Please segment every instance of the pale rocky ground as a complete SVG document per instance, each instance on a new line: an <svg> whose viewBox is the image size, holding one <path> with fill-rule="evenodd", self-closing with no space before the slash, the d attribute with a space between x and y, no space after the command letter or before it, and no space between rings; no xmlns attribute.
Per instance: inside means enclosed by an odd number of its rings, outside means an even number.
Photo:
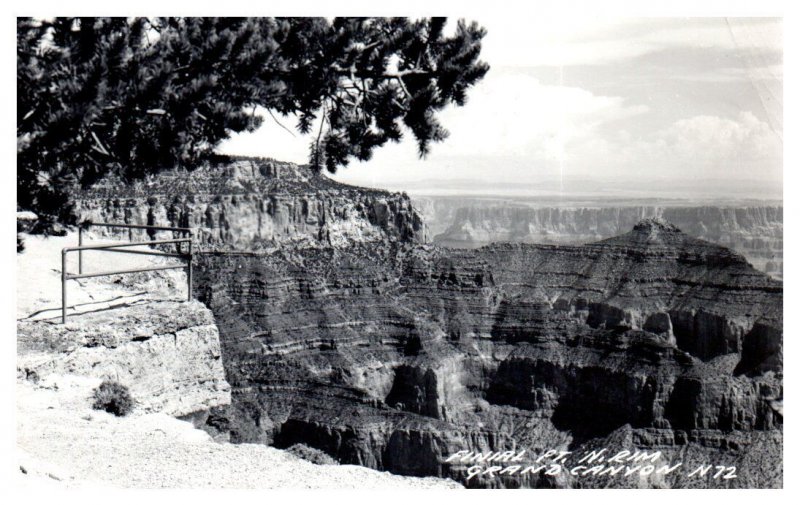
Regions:
<svg viewBox="0 0 800 505"><path fill-rule="evenodd" d="M17 382L17 442L20 486L40 489L44 486L66 487L227 488L356 488L360 489L457 488L462 486L447 479L402 477L353 465L316 465L280 450L261 445L219 443L190 423L172 417L231 401L221 364L217 329L210 311L198 302L186 302L186 274L181 270L69 281L69 318L66 326L60 324L60 249L78 244L76 234L47 238L26 236L26 251L17 256L18 337ZM109 376L129 386L137 405L131 414L121 418L91 408L92 389ZM104 271L138 267L175 260L136 255L89 253L84 258L85 271ZM70 264L71 272L77 271L76 255Z"/></svg>
<svg viewBox="0 0 800 505"><path fill-rule="evenodd" d="M25 240L26 251L17 255L17 320L57 320L61 314L61 249L78 245L78 233L71 233L63 237L49 237L21 234ZM182 270L169 270L156 275L142 273L123 276L92 278L68 281L68 314L86 313L95 310L135 303L147 298L186 300L186 273ZM179 264L179 260L151 256L91 251L84 251L84 273L129 269L158 265ZM78 252L69 252L67 266L70 273L78 273ZM103 244L114 242L107 239L84 239L84 245ZM134 237L134 240L146 240L146 237Z"/></svg>
<svg viewBox="0 0 800 505"><path fill-rule="evenodd" d="M36 385L23 381L17 388L17 424L20 467L27 472L22 483L37 487L43 482L75 487L208 488L333 488L386 489L460 487L456 482L432 478L406 478L351 465L317 465L300 459L286 452L262 445L214 443L208 434L163 413L146 414L138 411L124 418L90 408L91 390L101 381L73 376L58 376Z"/></svg>

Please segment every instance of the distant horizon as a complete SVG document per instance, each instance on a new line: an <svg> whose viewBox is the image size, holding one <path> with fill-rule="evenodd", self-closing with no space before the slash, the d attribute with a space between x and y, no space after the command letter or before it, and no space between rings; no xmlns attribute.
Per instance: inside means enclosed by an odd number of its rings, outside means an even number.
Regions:
<svg viewBox="0 0 800 505"><path fill-rule="evenodd" d="M458 197L541 198L549 199L560 197L565 200L593 198L610 200L617 199L663 200L730 201L754 201L783 202L783 186L768 180L756 179L695 178L687 180L679 180L656 176L626 181L600 173L587 176L559 178L550 176L531 182L515 182L499 180L461 177L449 178L429 178L410 181L401 178L361 179L350 177L342 177L342 171L332 174L323 170L322 175L337 182L354 186L422 196ZM308 163L285 160L270 156L227 153L232 159L262 159L308 167Z"/></svg>
<svg viewBox="0 0 800 505"><path fill-rule="evenodd" d="M783 188L758 179L730 181L710 178L687 181L678 181L654 178L648 181L619 181L612 178L600 176L593 178L568 179L563 181L553 178L527 183L517 183L484 179L457 178L453 179L437 179L433 178L416 181L388 180L380 181L380 186L373 186L374 181L364 180L339 180L335 175L325 174L333 179L343 183L414 194L445 195L489 195L527 197L533 198L539 196L555 197L560 195L566 199L590 196L609 198L672 199L743 199L783 201Z"/></svg>

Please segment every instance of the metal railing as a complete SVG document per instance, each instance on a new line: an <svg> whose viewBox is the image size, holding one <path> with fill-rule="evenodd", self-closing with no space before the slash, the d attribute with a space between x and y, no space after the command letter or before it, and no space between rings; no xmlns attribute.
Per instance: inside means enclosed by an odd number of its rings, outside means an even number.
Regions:
<svg viewBox="0 0 800 505"><path fill-rule="evenodd" d="M67 306L67 280L114 275L175 269L187 269L187 300L192 301L192 273L193 241L190 228L104 223L94 223L88 222L79 225L78 247L62 248L62 324L66 324ZM154 267L148 267L125 270L83 273L83 252L88 250L167 257L182 258L187 260L187 264L169 265ZM175 231L189 234L189 238L145 241L136 242L132 241L132 232L129 232L129 242L83 246L83 230L92 226L112 228L137 229L160 231ZM161 245L164 244L175 244L177 253L169 253L161 251L151 251L122 249L126 247ZM78 252L78 274L70 274L67 270L67 255L71 252ZM189 244L187 253L182 253L180 246L183 242Z"/></svg>

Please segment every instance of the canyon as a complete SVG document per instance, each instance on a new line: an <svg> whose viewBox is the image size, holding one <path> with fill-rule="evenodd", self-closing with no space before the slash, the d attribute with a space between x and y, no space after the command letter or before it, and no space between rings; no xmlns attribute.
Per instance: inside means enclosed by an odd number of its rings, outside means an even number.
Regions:
<svg viewBox="0 0 800 505"><path fill-rule="evenodd" d="M510 242L560 244L581 244L612 237L624 233L643 218L660 217L673 224L689 235L723 245L743 254L755 268L781 279L783 268L783 210L781 202L743 201L708 201L700 205L678 200L612 199L588 198L562 201L557 199L472 197L427 197L414 197L413 203L422 212L434 243L448 247L473 248L495 242Z"/></svg>
<svg viewBox="0 0 800 505"><path fill-rule="evenodd" d="M193 227L201 251L195 255L195 296L211 310L219 330L221 360L230 390L230 405L213 406L191 418L199 426L236 443L262 443L285 449L299 442L325 452L338 460L404 475L448 477L472 487L782 487L783 367L783 283L754 268L742 254L692 235L661 216L641 215L625 228L583 245L503 243L468 249L451 249L432 244L423 218L406 195L346 186L301 166L260 159L239 159L221 166L207 166L189 175L176 172L129 186L110 181L81 194L76 207L81 220ZM531 455L551 449L579 452L599 448L658 451L670 462L735 466L739 477L730 481L681 473L626 478L528 472L523 475L469 476L469 465L446 460L459 451L527 450Z"/></svg>

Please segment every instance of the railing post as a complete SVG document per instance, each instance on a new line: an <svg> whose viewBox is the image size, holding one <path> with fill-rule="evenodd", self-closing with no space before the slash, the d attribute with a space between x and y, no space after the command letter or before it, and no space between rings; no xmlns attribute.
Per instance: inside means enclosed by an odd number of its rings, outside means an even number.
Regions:
<svg viewBox="0 0 800 505"><path fill-rule="evenodd" d="M79 234L78 239L78 245L80 248L83 244L83 224L81 223L78 230ZM79 274L83 274L82 263L82 250L78 250L78 267Z"/></svg>
<svg viewBox="0 0 800 505"><path fill-rule="evenodd" d="M62 249L62 265L61 272L62 294L62 324L66 324L67 301L66 276L66 259L67 251L64 249Z"/></svg>
<svg viewBox="0 0 800 505"><path fill-rule="evenodd" d="M190 301L192 300L192 285L193 263L193 243L190 238L189 244L188 265L187 273L188 295L187 300Z"/></svg>

